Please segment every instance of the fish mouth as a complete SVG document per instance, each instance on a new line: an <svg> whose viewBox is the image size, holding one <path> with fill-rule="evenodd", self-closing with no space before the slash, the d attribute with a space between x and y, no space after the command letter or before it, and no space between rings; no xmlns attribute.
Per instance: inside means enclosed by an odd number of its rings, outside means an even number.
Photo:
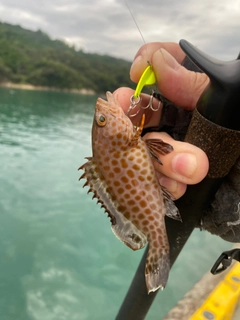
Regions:
<svg viewBox="0 0 240 320"><path fill-rule="evenodd" d="M101 111L103 109L107 109L108 107L108 101L105 100L101 98L98 98L96 104L96 108L95 106L96 111Z"/></svg>
<svg viewBox="0 0 240 320"><path fill-rule="evenodd" d="M98 98L97 101L95 109L98 112L107 113L116 118L116 117L121 116L124 114L123 110L118 102L110 92L107 92L107 100L101 99L103 98Z"/></svg>

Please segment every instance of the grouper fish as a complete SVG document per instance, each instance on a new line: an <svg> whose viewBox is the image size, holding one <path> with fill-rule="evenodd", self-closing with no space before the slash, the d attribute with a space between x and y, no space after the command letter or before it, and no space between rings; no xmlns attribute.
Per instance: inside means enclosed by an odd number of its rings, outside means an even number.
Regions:
<svg viewBox="0 0 240 320"><path fill-rule="evenodd" d="M107 101L100 98L97 99L92 128L92 157L87 158L87 162L80 167L84 172L80 179L84 178L88 181L83 185L89 187L88 192L93 192L93 198L96 198L108 214L111 220L111 226L114 233L121 241L133 250L142 249L148 242L149 246L148 254L146 259L145 274L146 286L149 293L166 286L170 269L169 252L169 245L165 225L165 215L180 221L180 216L170 194L160 185L153 166L152 157L159 161L158 154L167 154L173 150L172 146L160 140L150 139L145 140L141 137L144 121L144 114L141 124L135 127L111 93L106 92Z"/></svg>

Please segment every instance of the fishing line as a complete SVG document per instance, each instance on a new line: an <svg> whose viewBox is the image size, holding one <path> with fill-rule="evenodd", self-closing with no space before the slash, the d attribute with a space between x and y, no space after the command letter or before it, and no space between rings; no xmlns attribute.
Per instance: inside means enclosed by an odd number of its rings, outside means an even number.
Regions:
<svg viewBox="0 0 240 320"><path fill-rule="evenodd" d="M155 92L154 88L150 96L150 100L147 106L141 106L141 100L140 94L144 86L151 86L155 85L156 88L156 80L155 75L151 67L151 65L150 61L147 61L148 65L141 77L139 81L136 89L134 94L130 97L130 105L128 110L126 114L127 116L132 117L136 116L140 111L141 109L144 110L149 108L153 111L158 111L160 108L160 102L159 100L158 107L154 108L153 105L153 99ZM144 44L146 44L146 42L141 31L139 26L133 14L127 1L128 0L124 1L139 33L142 39ZM131 112L134 108L138 107L138 109L135 113L131 114Z"/></svg>
<svg viewBox="0 0 240 320"><path fill-rule="evenodd" d="M133 20L140 34L144 44L146 44L145 40L142 33L136 20L129 6L127 1L126 0L124 1L126 5Z"/></svg>

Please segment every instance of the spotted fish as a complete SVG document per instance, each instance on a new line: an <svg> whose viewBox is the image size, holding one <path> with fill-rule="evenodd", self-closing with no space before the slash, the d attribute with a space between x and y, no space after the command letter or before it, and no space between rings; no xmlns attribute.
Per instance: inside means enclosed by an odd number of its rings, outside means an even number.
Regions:
<svg viewBox="0 0 240 320"><path fill-rule="evenodd" d="M143 127L144 115L140 127L134 127L130 119L124 113L121 107L110 92L107 92L107 101L100 98L97 100L92 128L92 148L93 154L84 165L80 167L84 172L80 179L84 178L87 180L84 186L89 186L89 191L94 193L93 198L97 198L111 219L112 229L116 236L131 249L136 250L143 248L148 241L149 245L148 255L146 259L145 276L148 293L164 287L167 282L170 267L169 256L169 245L165 225L164 215L180 220L179 213L173 202L169 193L160 186L151 160L152 156L159 161L157 153L164 154L171 152L173 147L160 140L150 139L144 141L141 137Z"/></svg>

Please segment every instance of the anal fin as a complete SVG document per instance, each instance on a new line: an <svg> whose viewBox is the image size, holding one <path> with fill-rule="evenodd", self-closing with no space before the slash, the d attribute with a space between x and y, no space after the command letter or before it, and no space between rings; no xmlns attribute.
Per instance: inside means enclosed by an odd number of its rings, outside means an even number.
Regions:
<svg viewBox="0 0 240 320"><path fill-rule="evenodd" d="M119 212L115 211L116 217L116 224L112 225L112 229L117 238L120 240L133 250L138 250L142 248L146 245L147 241L147 237L129 220L125 218L123 214Z"/></svg>
<svg viewBox="0 0 240 320"><path fill-rule="evenodd" d="M174 202L170 193L167 189L162 186L161 186L163 194L164 205L165 211L165 215L175 220L181 221L182 223L182 219L179 211Z"/></svg>

